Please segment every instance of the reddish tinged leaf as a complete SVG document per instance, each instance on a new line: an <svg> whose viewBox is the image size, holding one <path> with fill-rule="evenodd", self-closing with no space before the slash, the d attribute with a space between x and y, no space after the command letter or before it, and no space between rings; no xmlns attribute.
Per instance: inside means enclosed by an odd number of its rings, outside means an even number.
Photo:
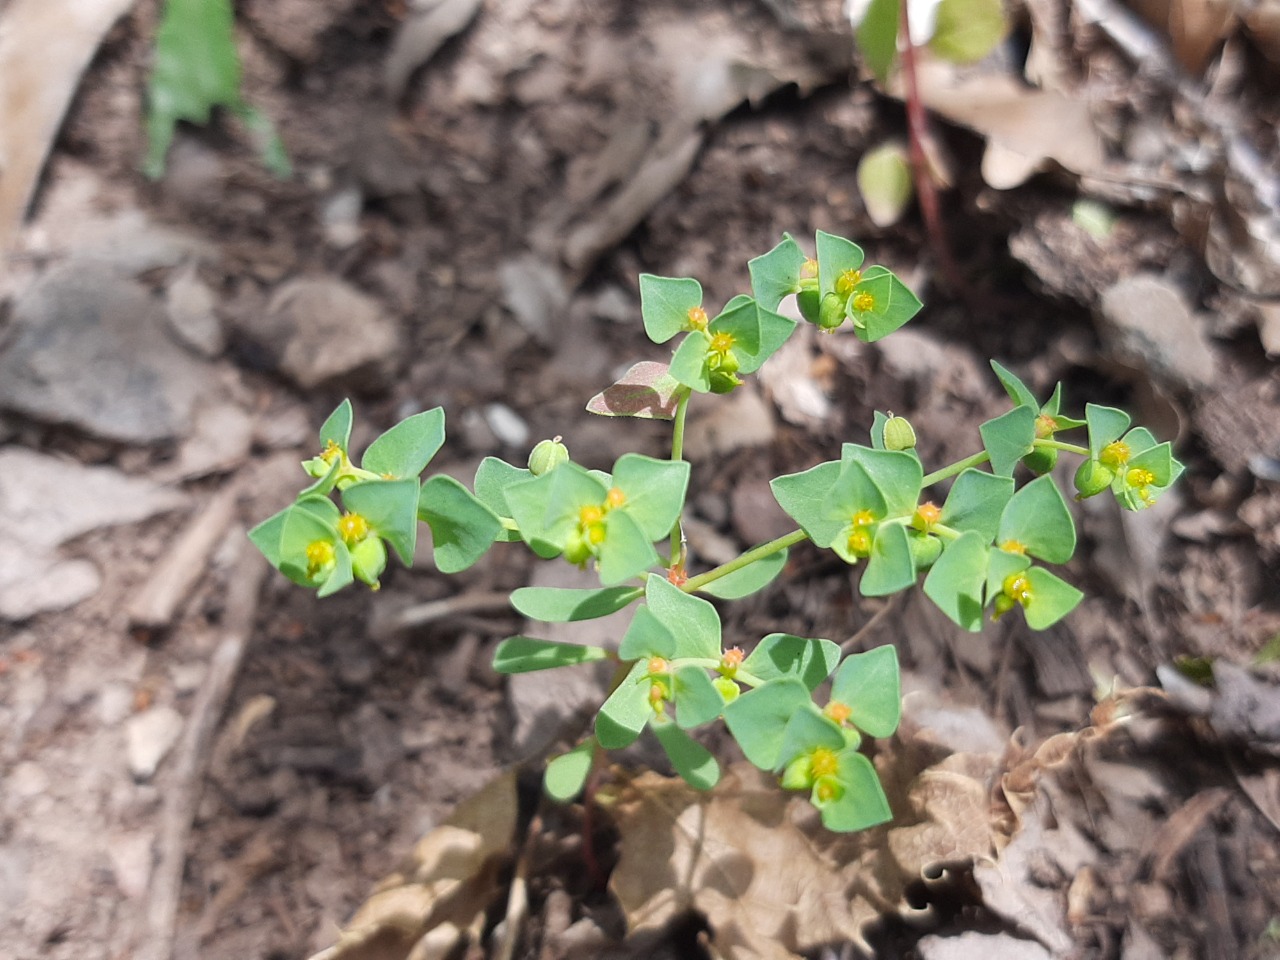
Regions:
<svg viewBox="0 0 1280 960"><path fill-rule="evenodd" d="M667 364L649 361L634 364L620 380L591 399L586 408L589 412L606 416L627 416L648 419L672 420L677 404L676 392L681 386L670 374Z"/></svg>

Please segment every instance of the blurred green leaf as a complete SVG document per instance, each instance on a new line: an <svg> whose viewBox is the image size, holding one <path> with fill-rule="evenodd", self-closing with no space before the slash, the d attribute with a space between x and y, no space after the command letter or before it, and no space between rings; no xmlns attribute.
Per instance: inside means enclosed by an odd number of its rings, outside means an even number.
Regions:
<svg viewBox="0 0 1280 960"><path fill-rule="evenodd" d="M553 759L548 763L544 776L544 789L551 798L562 803L566 803L574 799L581 793L591 769L597 744L595 737L588 737L580 744L568 752Z"/></svg>
<svg viewBox="0 0 1280 960"><path fill-rule="evenodd" d="M863 55L866 65L880 82L884 83L897 56L897 41L899 22L899 0L872 0L856 33L857 45Z"/></svg>
<svg viewBox="0 0 1280 960"><path fill-rule="evenodd" d="M936 10L934 31L928 46L939 58L958 64L974 63L983 59L1003 41L1009 30L1001 0L941 0Z"/></svg>
<svg viewBox="0 0 1280 960"><path fill-rule="evenodd" d="M909 158L902 142L892 141L880 145L864 153L858 164L856 178L868 215L874 224L881 228L891 226L899 220L911 201L914 191Z"/></svg>

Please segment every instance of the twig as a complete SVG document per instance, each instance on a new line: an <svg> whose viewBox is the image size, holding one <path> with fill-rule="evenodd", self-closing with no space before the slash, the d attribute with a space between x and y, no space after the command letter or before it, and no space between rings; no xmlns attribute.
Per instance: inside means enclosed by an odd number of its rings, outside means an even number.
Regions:
<svg viewBox="0 0 1280 960"><path fill-rule="evenodd" d="M374 639L381 639L401 631L416 628L441 619L467 614L511 611L510 593L494 593L467 594L414 605L402 610L380 623L375 623L370 631Z"/></svg>
<svg viewBox="0 0 1280 960"><path fill-rule="evenodd" d="M240 485L233 479L225 485L204 507L155 565L151 577L129 604L128 615L131 627L146 632L163 628L172 624L176 611L205 570L210 555L232 520Z"/></svg>
<svg viewBox="0 0 1280 960"><path fill-rule="evenodd" d="M533 848L542 832L541 815L535 815L528 828L515 868L509 892L506 911L503 923L504 929L503 936L493 955L493 960L512 960L529 912L528 879Z"/></svg>
<svg viewBox="0 0 1280 960"><path fill-rule="evenodd" d="M261 583L268 568L265 559L246 542L242 547L228 592L224 634L210 661L208 677L199 692L176 756L175 787L165 792L159 839L160 858L151 882L146 915L147 941L138 946L135 960L171 960L185 860L186 846L209 758L209 744L233 686L254 623Z"/></svg>

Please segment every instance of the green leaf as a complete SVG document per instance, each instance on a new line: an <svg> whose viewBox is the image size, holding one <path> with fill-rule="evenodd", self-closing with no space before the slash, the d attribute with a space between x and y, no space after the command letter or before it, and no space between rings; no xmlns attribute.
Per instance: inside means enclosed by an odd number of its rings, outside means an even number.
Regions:
<svg viewBox="0 0 1280 960"><path fill-rule="evenodd" d="M656 657L671 659L676 655L676 638L671 629L657 617L649 607L642 605L636 611L630 624L619 645L618 654L621 661L641 660Z"/></svg>
<svg viewBox="0 0 1280 960"><path fill-rule="evenodd" d="M763 638L741 665L741 669L757 678L767 681L789 676L800 680L810 692L828 677L839 661L841 648L830 640L817 638L806 638L780 633L773 633Z"/></svg>
<svg viewBox="0 0 1280 960"><path fill-rule="evenodd" d="M244 124L251 137L265 167L279 179L288 179L293 171L284 143L271 119L260 110L242 101L230 109Z"/></svg>
<svg viewBox="0 0 1280 960"><path fill-rule="evenodd" d="M599 589L584 589L541 587L525 587L516 589L511 596L512 606L525 616L547 622L571 622L588 620L608 616L624 608L644 594L643 588L618 586Z"/></svg>
<svg viewBox="0 0 1280 960"><path fill-rule="evenodd" d="M690 474L690 464L683 460L660 460L632 452L623 456L615 463L612 483L625 494L626 500L622 508L639 526L650 541L662 540L669 535L683 508Z"/></svg>
<svg viewBox="0 0 1280 960"><path fill-rule="evenodd" d="M842 461L860 464L882 496L887 516L908 516L914 513L921 493L923 473L918 457L905 451L880 450L847 443L842 446Z"/></svg>
<svg viewBox="0 0 1280 960"><path fill-rule="evenodd" d="M646 660L638 660L601 707L595 722L596 737L603 748L611 750L623 748L634 742L654 714L648 695L651 684L646 680L647 664Z"/></svg>
<svg viewBox="0 0 1280 960"><path fill-rule="evenodd" d="M888 595L910 587L915 583L917 572L906 529L901 524L883 523L877 529L866 567L858 587L863 596L871 597Z"/></svg>
<svg viewBox="0 0 1280 960"><path fill-rule="evenodd" d="M1153 473L1155 480L1152 486L1162 490L1171 483L1174 476L1174 461L1170 442L1165 442L1141 450L1128 462L1127 469L1144 469Z"/></svg>
<svg viewBox="0 0 1280 960"><path fill-rule="evenodd" d="M445 573L456 573L471 566L484 555L503 530L502 523L492 510L483 503L454 478L444 475L436 475L427 479L422 486L418 506L418 517L430 527L433 543L433 557L438 570Z"/></svg>
<svg viewBox="0 0 1280 960"><path fill-rule="evenodd" d="M708 364L708 352L710 345L710 336L703 331L694 331L684 338L673 354L669 370L671 376L684 386L701 393L710 392L710 376Z"/></svg>
<svg viewBox="0 0 1280 960"><path fill-rule="evenodd" d="M1076 532L1073 520L1059 489L1051 477L1043 476L1032 481L1016 492L1009 501L1003 513L995 540L999 546L1011 540L1021 543L1029 554L1050 563L1064 564L1072 557L1076 544Z"/></svg>
<svg viewBox="0 0 1280 960"><path fill-rule="evenodd" d="M366 481L353 483L342 491L342 503L349 512L363 516L373 531L388 541L406 566L411 566L416 545L419 486L417 479Z"/></svg>
<svg viewBox="0 0 1280 960"><path fill-rule="evenodd" d="M1090 403L1086 404L1085 413L1089 436L1089 451L1092 459L1098 459L1103 449L1111 443L1120 438L1131 422L1128 414L1122 410L1098 405Z"/></svg>
<svg viewBox="0 0 1280 960"><path fill-rule="evenodd" d="M1031 566L1031 559L1023 554L1010 553L993 547L988 550L986 572L986 602L991 602L1003 589L1004 581L1013 575L1021 573Z"/></svg>
<svg viewBox="0 0 1280 960"><path fill-rule="evenodd" d="M605 538L599 547L597 568L601 583L605 586L613 586L643 573L660 562L648 536L625 510L612 510L604 517Z"/></svg>
<svg viewBox="0 0 1280 960"><path fill-rule="evenodd" d="M832 683L831 700L848 706L851 711L849 719L859 729L871 737L882 738L891 736L897 729L901 714L900 674L896 648L892 645L884 645L862 653L851 655L840 664Z"/></svg>
<svg viewBox="0 0 1280 960"><path fill-rule="evenodd" d="M505 490L507 486L520 481L533 479L533 475L529 470L516 467L498 458L486 457L480 464L476 472L474 484L476 497L498 517L511 517L511 510L506 501ZM522 540L519 530L508 530L504 528L495 539L505 542L513 542Z"/></svg>
<svg viewBox="0 0 1280 960"><path fill-rule="evenodd" d="M1003 512L1013 494L1015 487L1012 477L998 476L973 468L967 468L956 478L943 507L939 522L956 530L976 532L984 542L990 542L995 538Z"/></svg>
<svg viewBox="0 0 1280 960"><path fill-rule="evenodd" d="M720 617L709 601L684 592L672 584L661 574L649 574L646 587L646 599L649 608L676 637L677 645L674 656L681 658L704 658L718 660L722 654Z"/></svg>
<svg viewBox="0 0 1280 960"><path fill-rule="evenodd" d="M679 392L684 387L670 374L668 364L649 361L643 361L634 365L615 383L593 397L586 406L587 411L603 416L630 417L644 419L673 420L677 407Z"/></svg>
<svg viewBox="0 0 1280 960"><path fill-rule="evenodd" d="M581 507L603 504L608 488L601 480L572 462L562 464L548 473L536 478L508 483L504 489L505 499L523 538L540 557L547 558L558 555L578 530Z"/></svg>
<svg viewBox="0 0 1280 960"><path fill-rule="evenodd" d="M576 665L609 658L608 651L599 647L578 645L523 636L514 636L505 639L499 645L494 655L493 668L497 673L510 674L530 672Z"/></svg>
<svg viewBox="0 0 1280 960"><path fill-rule="evenodd" d="M651 726L676 771L685 781L698 790L710 790L719 781L720 771L717 761L704 747L693 740L676 724L669 720L657 719Z"/></svg>
<svg viewBox="0 0 1280 960"><path fill-rule="evenodd" d="M928 44L929 48L940 58L957 64L975 63L983 59L1002 42L1008 31L1001 0L941 0L936 10L934 32Z"/></svg>
<svg viewBox="0 0 1280 960"><path fill-rule="evenodd" d="M295 505L290 505L253 527L247 534L249 539L274 568L279 569L281 562L281 539L286 518L290 510L296 509Z"/></svg>
<svg viewBox="0 0 1280 960"><path fill-rule="evenodd" d="M981 631L983 614L983 593L986 579L989 537L971 530L945 546L943 553L931 568L923 586L924 592L951 620L964 629L973 632Z"/></svg>
<svg viewBox="0 0 1280 960"><path fill-rule="evenodd" d="M417 478L443 444L445 437L445 416L442 408L437 407L409 417L389 429L373 441L364 453L361 464L362 468L381 475L387 479Z"/></svg>
<svg viewBox="0 0 1280 960"><path fill-rule="evenodd" d="M1040 411L1040 405L1031 391L1017 376L994 360L990 360L990 364L1007 393L1018 405L1032 407L1038 415Z"/></svg>
<svg viewBox="0 0 1280 960"><path fill-rule="evenodd" d="M829 546L848 524L849 517L833 516L828 509L828 499L845 466L839 461L828 461L801 473L780 476L769 483L777 503L799 525L815 544L825 548Z"/></svg>
<svg viewBox="0 0 1280 960"><path fill-rule="evenodd" d="M345 451L349 448L350 435L353 421L353 408L349 399L344 399L325 421L321 427L319 435L320 447L323 451L331 443L335 444L341 449Z"/></svg>
<svg viewBox="0 0 1280 960"><path fill-rule="evenodd" d="M872 0L857 30L856 39L858 48L862 53L866 65L880 82L884 83L897 55L897 40L899 20L899 0Z"/></svg>
<svg viewBox="0 0 1280 960"><path fill-rule="evenodd" d="M783 549L734 572L726 575L700 588L699 592L727 600L739 599L755 593L774 580L785 566L790 551Z"/></svg>
<svg viewBox="0 0 1280 960"><path fill-rule="evenodd" d="M234 36L234 13L230 0L167 0L156 35L152 72L149 80L147 121L148 151L143 170L151 180L163 175L168 150L178 121L207 124L213 107L227 107L245 119L254 133L273 132L270 122L247 106L241 96L241 67ZM263 146L266 157L278 170L283 150L269 140Z"/></svg>
<svg viewBox="0 0 1280 960"><path fill-rule="evenodd" d="M897 330L916 315L923 305L911 290L893 273L881 266L871 266L863 274L863 278L854 289L847 306L847 313L854 323L856 336L865 342L875 342ZM862 309L858 306L860 296L865 294L873 298L873 305L868 309Z"/></svg>
<svg viewBox="0 0 1280 960"><path fill-rule="evenodd" d="M862 462L854 459L845 460L838 478L830 490L823 507L826 516L841 520L840 533L861 512L867 511L876 519L883 518L887 512L884 496L879 487L871 478ZM822 543L814 539L818 546L825 547L831 543Z"/></svg>
<svg viewBox="0 0 1280 960"><path fill-rule="evenodd" d="M742 360L756 357L760 348L760 326L758 309L754 300L744 295L737 295L727 303L721 313L711 320L708 329L711 334L726 333L732 336L734 340L733 352ZM741 372L752 372L745 369Z"/></svg>
<svg viewBox="0 0 1280 960"><path fill-rule="evenodd" d="M837 282L840 277L851 271L859 271L865 259L865 254L859 246L844 238L818 230L816 236L817 259L819 267L819 294L824 297L829 293L835 292Z"/></svg>
<svg viewBox="0 0 1280 960"><path fill-rule="evenodd" d="M809 700L798 706L785 725L778 754L778 759L774 769L779 770L801 755L817 748L826 748L837 752L845 747L845 737L838 724L828 718Z"/></svg>
<svg viewBox="0 0 1280 960"><path fill-rule="evenodd" d="M786 342L797 326L797 321L758 305L759 346L755 356L740 356L740 373L745 374L753 373Z"/></svg>
<svg viewBox="0 0 1280 960"><path fill-rule="evenodd" d="M724 707L724 698L716 688L704 668L694 665L682 665L675 670L673 681L677 724L684 729L691 729L717 719Z"/></svg>
<svg viewBox="0 0 1280 960"><path fill-rule="evenodd" d="M985 449L990 457L992 472L1000 476L1011 476L1019 460L1033 449L1037 411L1025 406L1018 406L1004 414L980 425L979 429Z"/></svg>
<svg viewBox="0 0 1280 960"><path fill-rule="evenodd" d="M784 234L782 241L767 253L751 259L748 264L753 296L765 310L776 310L779 304L787 295L797 291L801 270L807 259L797 242L788 234Z"/></svg>
<svg viewBox="0 0 1280 960"><path fill-rule="evenodd" d="M339 537L335 528L305 507L296 504L285 510L279 544L280 562L277 569L300 586L318 587L317 596L322 597L328 596L352 582L353 575L349 550ZM308 576L308 546L318 542L329 543L334 549L334 565L329 571L318 571L315 576Z"/></svg>
<svg viewBox="0 0 1280 960"><path fill-rule="evenodd" d="M801 681L791 676L769 681L726 704L723 711L726 725L750 762L759 768L772 771L778 765L785 727L792 716L802 705L811 703L809 691Z"/></svg>
<svg viewBox="0 0 1280 960"><path fill-rule="evenodd" d="M544 789L551 798L562 803L570 802L580 794L591 771L597 743L594 737L588 737L580 744L567 753L554 758L548 763L544 776Z"/></svg>
<svg viewBox="0 0 1280 960"><path fill-rule="evenodd" d="M340 472L343 466L342 458L335 455L322 476L316 478L312 484L305 488L298 494L299 498L314 494L325 498L335 487ZM315 458L314 460L303 462L304 469L315 463L324 464L323 458Z"/></svg>
<svg viewBox="0 0 1280 960"><path fill-rule="evenodd" d="M1033 566L1027 574L1033 594L1031 601L1025 609L1026 621L1032 629L1045 630L1074 609L1083 598L1083 593L1047 570Z"/></svg>
<svg viewBox="0 0 1280 960"><path fill-rule="evenodd" d="M836 778L844 789L836 799L822 803L817 802L815 793L814 802L820 811L824 827L835 832L853 832L869 828L892 820L892 812L875 770L869 759L860 753L850 750L841 754Z"/></svg>
<svg viewBox="0 0 1280 960"><path fill-rule="evenodd" d="M670 278L641 273L639 279L642 317L646 333L652 341L659 344L664 343L680 333L691 329L689 311L702 305L703 291L697 280L689 278Z"/></svg>
<svg viewBox="0 0 1280 960"><path fill-rule="evenodd" d="M896 223L910 203L914 192L911 168L906 149L900 141L891 141L880 145L864 153L857 166L856 179L868 216L877 227L887 227Z"/></svg>

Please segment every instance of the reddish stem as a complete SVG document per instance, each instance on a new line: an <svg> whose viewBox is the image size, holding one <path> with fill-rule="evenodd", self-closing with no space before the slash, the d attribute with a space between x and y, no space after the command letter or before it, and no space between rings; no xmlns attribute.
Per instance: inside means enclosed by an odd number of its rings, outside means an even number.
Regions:
<svg viewBox="0 0 1280 960"><path fill-rule="evenodd" d="M906 109L909 144L909 154L915 187L930 244L947 285L958 295L964 292L965 284L947 242L941 219L937 187L931 174L924 148L925 139L929 136L927 115L919 93L916 66L915 47L911 40L908 0L900 0L900 29L904 42L901 59L906 85Z"/></svg>

